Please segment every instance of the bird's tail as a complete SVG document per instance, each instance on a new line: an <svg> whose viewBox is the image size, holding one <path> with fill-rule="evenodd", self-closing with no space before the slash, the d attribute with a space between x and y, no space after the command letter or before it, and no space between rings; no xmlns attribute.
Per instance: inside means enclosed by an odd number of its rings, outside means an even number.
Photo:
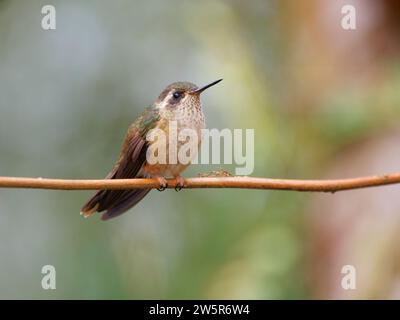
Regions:
<svg viewBox="0 0 400 320"><path fill-rule="evenodd" d="M108 220L112 218L116 217L122 214L134 206L147 195L147 193L152 189L132 189L128 190L100 190L96 192L93 196L81 209L81 213L84 217L88 217L92 215L97 212L101 212L106 211L102 216L101 220Z"/></svg>

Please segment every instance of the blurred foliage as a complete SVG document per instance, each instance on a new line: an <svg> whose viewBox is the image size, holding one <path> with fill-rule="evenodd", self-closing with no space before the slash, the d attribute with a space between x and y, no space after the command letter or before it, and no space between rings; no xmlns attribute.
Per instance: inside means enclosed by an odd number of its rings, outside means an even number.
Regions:
<svg viewBox="0 0 400 320"><path fill-rule="evenodd" d="M205 112L209 128L255 128L255 176L302 178L316 178L322 175L332 156L346 146L396 125L400 112L400 62L396 50L381 53L363 62L355 56L341 55L327 45L322 22L316 18L327 1L307 1L306 9L291 1L169 1L52 1L57 11L57 30L42 31L40 8L49 1L5 1L0 1L0 175L69 178L100 178L106 175L116 158L126 129L146 105L150 104L167 84L181 79L200 84L222 77L224 81L204 96ZM241 190L204 190L152 193L129 213L107 223L102 222L96 217L86 220L79 216L79 209L90 193L74 191L0 190L0 298L240 298L310 298L307 270L304 261L305 224L304 213L311 196L297 193ZM57 271L57 291L41 290L41 266L53 264ZM360 36L352 50L371 51L375 44ZM216 169L213 165L190 167L185 176ZM334 29L337 38L348 44L346 31ZM340 26L340 19L329 22Z"/></svg>

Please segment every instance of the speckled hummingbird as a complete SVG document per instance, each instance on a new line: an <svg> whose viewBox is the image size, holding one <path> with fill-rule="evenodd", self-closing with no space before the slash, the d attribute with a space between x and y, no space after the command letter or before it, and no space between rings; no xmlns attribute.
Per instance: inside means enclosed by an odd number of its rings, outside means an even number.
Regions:
<svg viewBox="0 0 400 320"><path fill-rule="evenodd" d="M167 177L175 177L178 186L183 187L184 181L180 174L189 164L184 164L179 162L159 164L151 164L147 161L146 156L148 149L152 147L153 142L145 140L149 131L156 128L167 131L170 121L176 121L177 130L187 129L196 130L198 137L201 137L201 131L205 126L200 95L206 89L222 81L220 79L200 88L190 82L176 82L171 84L164 89L154 104L146 108L142 114L128 129L119 158L111 172L107 175L105 179L153 178L157 178L161 186L159 190L167 188ZM98 190L81 209L81 214L86 217L90 216L96 212L104 212L101 220L107 220L119 216L137 204L152 189L132 189L128 190ZM198 139L198 149L202 140Z"/></svg>

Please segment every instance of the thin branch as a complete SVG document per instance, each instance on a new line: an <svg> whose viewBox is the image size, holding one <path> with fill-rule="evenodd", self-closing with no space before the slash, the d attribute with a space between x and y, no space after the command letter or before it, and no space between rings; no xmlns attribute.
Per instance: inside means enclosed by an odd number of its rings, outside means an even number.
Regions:
<svg viewBox="0 0 400 320"><path fill-rule="evenodd" d="M334 192L338 191L380 186L400 183L400 173L393 173L391 174L354 178L331 180L304 180L274 179L250 177L211 177L189 178L185 179L184 188L232 188L255 189L284 190L320 192ZM126 179L104 180L73 180L32 178L0 177L0 188L23 188L46 189L69 190L83 190L116 189L151 188L159 188L161 183L156 179ZM168 188L176 188L176 179L168 179Z"/></svg>

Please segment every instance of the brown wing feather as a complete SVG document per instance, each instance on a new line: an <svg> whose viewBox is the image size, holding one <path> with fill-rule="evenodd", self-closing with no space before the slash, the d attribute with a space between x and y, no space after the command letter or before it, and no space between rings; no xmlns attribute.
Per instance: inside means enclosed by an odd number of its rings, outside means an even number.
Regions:
<svg viewBox="0 0 400 320"><path fill-rule="evenodd" d="M86 217L91 215L96 212L108 211L103 216L103 221L121 214L130 208L142 199L151 189L132 189L130 190L98 190L81 209L81 213ZM147 146L146 142L137 131L128 133L128 135L123 146L119 161L116 164L111 172L107 175L106 179L125 179L139 177L138 175L145 161L146 157Z"/></svg>

